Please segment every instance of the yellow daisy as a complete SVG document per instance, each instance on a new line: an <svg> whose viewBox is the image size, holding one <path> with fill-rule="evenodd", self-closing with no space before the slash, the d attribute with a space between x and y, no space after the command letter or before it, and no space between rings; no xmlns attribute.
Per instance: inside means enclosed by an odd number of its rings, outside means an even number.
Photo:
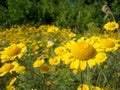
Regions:
<svg viewBox="0 0 120 90"><path fill-rule="evenodd" d="M90 88L89 86L90 90L102 90L100 87L96 86L90 86Z"/></svg>
<svg viewBox="0 0 120 90"><path fill-rule="evenodd" d="M4 49L4 51L0 52L1 56L1 62L3 63L10 60L14 60L16 57L21 58L26 51L27 50L25 45L22 43L18 43L20 44L14 44Z"/></svg>
<svg viewBox="0 0 120 90"><path fill-rule="evenodd" d="M40 57L38 57L36 61L33 63L33 67L35 68L40 67L43 63L44 65L44 59L40 59Z"/></svg>
<svg viewBox="0 0 120 90"><path fill-rule="evenodd" d="M16 77L15 77L11 79L9 83L10 86L12 86L15 82L17 79Z"/></svg>
<svg viewBox="0 0 120 90"><path fill-rule="evenodd" d="M15 66L10 63L5 63L0 69L0 76L3 76L11 70L13 69L13 67Z"/></svg>
<svg viewBox="0 0 120 90"><path fill-rule="evenodd" d="M52 71L50 70L52 70L50 66L46 64L43 64L40 68L41 73L48 73Z"/></svg>
<svg viewBox="0 0 120 90"><path fill-rule="evenodd" d="M55 49L54 51L56 55L62 55L66 53L66 48L62 46L60 46L56 48Z"/></svg>
<svg viewBox="0 0 120 90"><path fill-rule="evenodd" d="M15 71L19 73L21 72L21 73L26 71L26 67L24 66L19 66L17 70Z"/></svg>
<svg viewBox="0 0 120 90"><path fill-rule="evenodd" d="M53 25L49 26L48 27L47 32L53 33L58 31L59 29L59 28Z"/></svg>
<svg viewBox="0 0 120 90"><path fill-rule="evenodd" d="M119 24L113 21L111 22L109 22L104 25L104 28L109 31L112 31L119 28Z"/></svg>
<svg viewBox="0 0 120 90"><path fill-rule="evenodd" d="M60 57L59 56L55 56L55 57L49 59L49 63L52 65L58 65L60 62Z"/></svg>
<svg viewBox="0 0 120 90"><path fill-rule="evenodd" d="M89 41L92 43L96 43L100 42L101 38L98 36L93 36L89 38Z"/></svg>
<svg viewBox="0 0 120 90"><path fill-rule="evenodd" d="M80 84L77 89L78 90L104 90L100 88L101 87L95 86L90 86L86 84Z"/></svg>
<svg viewBox="0 0 120 90"><path fill-rule="evenodd" d="M105 52L99 51L99 49L93 45L95 43L91 43L91 40L87 39L89 40L85 40L82 38L77 41L76 42L72 40L73 41L71 41L66 44L66 47L69 52L67 52L63 58L64 60L62 61L67 62L68 62L68 65L69 63L71 69L80 71L84 71L86 69L87 63L91 69L94 65L99 64L100 64L105 61L107 57Z"/></svg>
<svg viewBox="0 0 120 90"><path fill-rule="evenodd" d="M6 85L6 90L16 90L15 87L15 86L8 85L7 87Z"/></svg>
<svg viewBox="0 0 120 90"><path fill-rule="evenodd" d="M75 33L71 32L68 34L69 38L75 37L77 35Z"/></svg>
<svg viewBox="0 0 120 90"><path fill-rule="evenodd" d="M86 84L82 84L78 86L77 90L89 90L89 86Z"/></svg>
<svg viewBox="0 0 120 90"><path fill-rule="evenodd" d="M119 49L120 45L119 42L120 41L113 38L108 38L106 39L101 39L99 46L100 44L100 48L102 48L107 52L113 52Z"/></svg>

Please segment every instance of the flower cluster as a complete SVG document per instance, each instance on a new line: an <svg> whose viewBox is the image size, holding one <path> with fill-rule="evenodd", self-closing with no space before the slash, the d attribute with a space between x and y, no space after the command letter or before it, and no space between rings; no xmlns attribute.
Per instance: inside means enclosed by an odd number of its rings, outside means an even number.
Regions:
<svg viewBox="0 0 120 90"><path fill-rule="evenodd" d="M110 35L105 33L101 33L94 35L90 33L85 34L81 33L78 34L73 32L71 29L64 29L66 28L60 29L60 28L53 25L42 25L38 27L32 27L28 25L24 25L22 26L15 26L0 32L0 43L1 41L0 48L0 89L7 90L63 90L112 90L112 89L116 90L116 88L119 90L120 86L119 85L118 86L120 74L119 76L120 69L119 68L120 62L119 58L120 48L120 42L119 38L116 38L116 32L111 32ZM109 30L112 31L118 29L119 25L115 22L108 22L108 23L104 25L104 28L109 31Z"/></svg>

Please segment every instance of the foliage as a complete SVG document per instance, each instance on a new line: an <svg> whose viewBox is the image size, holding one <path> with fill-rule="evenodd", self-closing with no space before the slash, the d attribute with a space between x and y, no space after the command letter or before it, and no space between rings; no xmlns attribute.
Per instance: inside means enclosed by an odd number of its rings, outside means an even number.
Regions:
<svg viewBox="0 0 120 90"><path fill-rule="evenodd" d="M32 25L53 24L60 27L64 27L66 28L68 27L72 29L76 29L76 31L81 32L85 32L83 31L88 30L87 24L94 22L96 26L101 26L103 22L103 19L104 15L101 9L104 4L107 4L107 1L101 0L102 1L97 0L93 1L84 0L86 1L80 0L42 0L24 0L20 1L16 0L6 0L5 5L1 3L0 10L1 15L0 20L1 27L5 26L9 26L17 24L18 25L26 24L28 23ZM119 16L119 2L120 1L116 0L110 5L112 5L111 10L113 10L113 13L118 20ZM115 8L118 7L117 9Z"/></svg>

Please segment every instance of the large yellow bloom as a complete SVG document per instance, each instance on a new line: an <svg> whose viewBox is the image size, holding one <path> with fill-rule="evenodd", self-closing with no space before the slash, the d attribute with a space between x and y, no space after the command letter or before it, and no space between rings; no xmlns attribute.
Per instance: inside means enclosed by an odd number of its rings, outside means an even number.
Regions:
<svg viewBox="0 0 120 90"><path fill-rule="evenodd" d="M10 60L14 60L16 57L21 58L26 51L26 46L22 43L18 43L20 44L14 44L4 49L5 50L0 53L1 55L1 61L2 63L6 62Z"/></svg>
<svg viewBox="0 0 120 90"><path fill-rule="evenodd" d="M119 28L119 24L113 21L114 22L109 22L104 25L104 28L107 30L112 31Z"/></svg>
<svg viewBox="0 0 120 90"><path fill-rule="evenodd" d="M105 61L107 57L105 52L99 51L99 49L93 45L93 41L91 44L91 40L87 39L89 40L85 40L81 38L81 40L80 38L77 42L73 41L73 40L67 43L66 47L69 52L68 52L64 55L63 60L66 64L69 64L71 69L80 71L84 71L86 69L87 63L91 69L94 65L98 64L98 65Z"/></svg>

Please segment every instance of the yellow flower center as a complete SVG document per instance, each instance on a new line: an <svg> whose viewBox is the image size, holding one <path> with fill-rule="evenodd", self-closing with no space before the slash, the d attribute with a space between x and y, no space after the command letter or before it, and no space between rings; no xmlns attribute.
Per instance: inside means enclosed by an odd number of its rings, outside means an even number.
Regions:
<svg viewBox="0 0 120 90"><path fill-rule="evenodd" d="M115 43L113 41L109 40L104 40L102 43L103 47L107 48L111 48L115 46Z"/></svg>
<svg viewBox="0 0 120 90"><path fill-rule="evenodd" d="M49 67L47 64L45 64L40 67L41 73L47 73L51 71L50 65Z"/></svg>
<svg viewBox="0 0 120 90"><path fill-rule="evenodd" d="M115 28L116 26L116 24L111 23L110 25L109 23L109 28Z"/></svg>
<svg viewBox="0 0 120 90"><path fill-rule="evenodd" d="M18 55L20 53L21 49L20 47L16 46L11 46L8 48L7 55L12 56Z"/></svg>
<svg viewBox="0 0 120 90"><path fill-rule="evenodd" d="M88 60L92 58L94 58L94 56L95 56L97 52L96 52L95 48L86 42L78 42L80 43L75 43L73 47L71 48L71 52L74 57L80 60Z"/></svg>

